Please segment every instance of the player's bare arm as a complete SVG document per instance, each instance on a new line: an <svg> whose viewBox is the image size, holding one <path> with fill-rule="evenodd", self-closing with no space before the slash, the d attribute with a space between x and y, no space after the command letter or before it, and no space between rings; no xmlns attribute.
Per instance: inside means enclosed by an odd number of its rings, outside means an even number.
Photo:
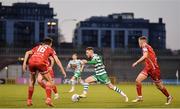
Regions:
<svg viewBox="0 0 180 109"><path fill-rule="evenodd" d="M58 58L57 55L53 55L53 57L58 66L61 70L63 75L64 75L64 79L66 77L66 73L63 67L61 62Z"/></svg>
<svg viewBox="0 0 180 109"><path fill-rule="evenodd" d="M84 59L82 60L83 64L87 64L87 60Z"/></svg>
<svg viewBox="0 0 180 109"><path fill-rule="evenodd" d="M84 68L84 66L85 66L83 62L81 60L81 66L80 71L82 72Z"/></svg>
<svg viewBox="0 0 180 109"><path fill-rule="evenodd" d="M53 67L55 62L54 61L53 57L51 55L49 58L51 64L50 67L52 68Z"/></svg>
<svg viewBox="0 0 180 109"><path fill-rule="evenodd" d="M26 72L27 64L28 59L30 54L34 54L33 53L30 49L30 51L27 51L25 54L23 65L23 73L25 73Z"/></svg>
<svg viewBox="0 0 180 109"><path fill-rule="evenodd" d="M141 62L145 60L148 56L148 52L144 52L142 57L134 63L133 62L132 67L134 67Z"/></svg>
<svg viewBox="0 0 180 109"><path fill-rule="evenodd" d="M71 65L69 63L66 68L66 69L70 69L71 67Z"/></svg>

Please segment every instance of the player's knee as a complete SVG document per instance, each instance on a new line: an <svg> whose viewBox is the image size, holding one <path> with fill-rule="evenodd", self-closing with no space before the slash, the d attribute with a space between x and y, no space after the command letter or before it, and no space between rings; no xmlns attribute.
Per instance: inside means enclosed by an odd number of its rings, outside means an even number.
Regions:
<svg viewBox="0 0 180 109"><path fill-rule="evenodd" d="M83 86L84 82L83 79L82 81L81 79L80 84L82 84Z"/></svg>
<svg viewBox="0 0 180 109"><path fill-rule="evenodd" d="M111 84L107 84L108 88L113 89L114 87L115 86Z"/></svg>
<svg viewBox="0 0 180 109"><path fill-rule="evenodd" d="M31 83L30 82L29 87L33 87L33 84Z"/></svg>
<svg viewBox="0 0 180 109"><path fill-rule="evenodd" d="M160 90L161 90L165 87L163 85L159 84L156 83L156 88Z"/></svg>
<svg viewBox="0 0 180 109"><path fill-rule="evenodd" d="M40 83L43 81L41 79L37 79L37 82Z"/></svg>
<svg viewBox="0 0 180 109"><path fill-rule="evenodd" d="M29 83L30 88L31 87L34 86L35 82L34 80L30 80Z"/></svg>
<svg viewBox="0 0 180 109"><path fill-rule="evenodd" d="M141 84L141 81L138 79L135 80L136 84Z"/></svg>
<svg viewBox="0 0 180 109"><path fill-rule="evenodd" d="M33 82L29 82L29 86L32 87L34 86L34 82L32 81Z"/></svg>
<svg viewBox="0 0 180 109"><path fill-rule="evenodd" d="M47 87L48 86L52 86L52 83L50 82L46 82Z"/></svg>
<svg viewBox="0 0 180 109"><path fill-rule="evenodd" d="M162 88L158 85L156 85L156 88L160 90Z"/></svg>
<svg viewBox="0 0 180 109"><path fill-rule="evenodd" d="M88 83L88 79L85 79L85 83Z"/></svg>

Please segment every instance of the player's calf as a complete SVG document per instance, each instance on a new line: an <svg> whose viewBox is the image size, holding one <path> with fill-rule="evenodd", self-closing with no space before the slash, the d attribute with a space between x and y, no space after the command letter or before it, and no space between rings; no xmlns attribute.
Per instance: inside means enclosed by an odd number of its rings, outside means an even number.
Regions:
<svg viewBox="0 0 180 109"><path fill-rule="evenodd" d="M51 104L51 95L53 83L52 82L51 76L47 73L45 73L44 75L43 73L43 78L47 81L46 84L46 89L45 87L46 93L46 104L50 106L51 106L52 102ZM48 101L48 102L47 103L47 101Z"/></svg>
<svg viewBox="0 0 180 109"><path fill-rule="evenodd" d="M136 79L136 87L137 95L138 95L136 99L132 100L133 103L140 102L144 101L143 100L142 93L142 85L141 81L140 81Z"/></svg>
<svg viewBox="0 0 180 109"><path fill-rule="evenodd" d="M167 97L167 102L164 104L167 105L171 104L173 97L170 95L165 87L162 82L155 82L156 87Z"/></svg>
<svg viewBox="0 0 180 109"><path fill-rule="evenodd" d="M32 98L34 90L35 79L35 75L34 74L30 74L29 85L28 89L28 93L27 106L31 106L32 104Z"/></svg>
<svg viewBox="0 0 180 109"><path fill-rule="evenodd" d="M113 90L120 94L121 96L125 98L125 102L128 102L128 98L126 94L121 90L119 88L115 86L111 83L110 83L106 85L108 86L108 87Z"/></svg>
<svg viewBox="0 0 180 109"><path fill-rule="evenodd" d="M170 96L167 90L163 84L162 83L162 82L158 83L155 83L157 88L167 97L169 97Z"/></svg>
<svg viewBox="0 0 180 109"><path fill-rule="evenodd" d="M143 101L142 92L142 81L146 79L147 77L147 71L143 71L145 70L141 71L141 72L137 77L135 83L136 81L136 89L138 97L135 99L131 101L133 102L139 102Z"/></svg>
<svg viewBox="0 0 180 109"><path fill-rule="evenodd" d="M70 93L74 91L75 89L75 80L73 79L70 80L71 84L71 89L69 91Z"/></svg>
<svg viewBox="0 0 180 109"><path fill-rule="evenodd" d="M83 92L80 96L81 98L85 98L88 91L89 83L83 83L84 88Z"/></svg>
<svg viewBox="0 0 180 109"><path fill-rule="evenodd" d="M59 99L59 95L57 91L57 88L55 84L53 84L52 89L52 90L54 93L54 99Z"/></svg>

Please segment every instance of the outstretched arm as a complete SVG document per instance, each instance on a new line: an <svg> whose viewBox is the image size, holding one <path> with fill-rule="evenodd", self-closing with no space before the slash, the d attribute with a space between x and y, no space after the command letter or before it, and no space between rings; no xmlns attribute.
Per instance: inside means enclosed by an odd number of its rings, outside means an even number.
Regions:
<svg viewBox="0 0 180 109"><path fill-rule="evenodd" d="M92 64L92 65L97 63L97 61L95 60L88 61L86 60L82 60L83 64Z"/></svg>
<svg viewBox="0 0 180 109"><path fill-rule="evenodd" d="M66 77L66 73L63 67L61 62L58 58L57 55L53 55L53 57L58 66L61 70L63 75L64 75L64 79Z"/></svg>
<svg viewBox="0 0 180 109"><path fill-rule="evenodd" d="M66 71L68 71L71 67L70 60L68 64L67 63Z"/></svg>
<svg viewBox="0 0 180 109"><path fill-rule="evenodd" d="M84 66L85 66L83 62L81 60L81 66L80 71L82 72L84 68Z"/></svg>
<svg viewBox="0 0 180 109"><path fill-rule="evenodd" d="M66 68L66 69L70 69L71 67L70 62L69 62Z"/></svg>
<svg viewBox="0 0 180 109"><path fill-rule="evenodd" d="M92 61L87 61L87 64L96 64L98 62L95 60L90 60Z"/></svg>
<svg viewBox="0 0 180 109"><path fill-rule="evenodd" d="M23 73L25 73L26 72L27 62L30 54L34 54L33 53L30 49L30 51L27 51L25 54L23 64Z"/></svg>
<svg viewBox="0 0 180 109"><path fill-rule="evenodd" d="M145 60L148 56L148 52L144 52L142 57L134 63L133 62L132 67L134 67L141 62Z"/></svg>

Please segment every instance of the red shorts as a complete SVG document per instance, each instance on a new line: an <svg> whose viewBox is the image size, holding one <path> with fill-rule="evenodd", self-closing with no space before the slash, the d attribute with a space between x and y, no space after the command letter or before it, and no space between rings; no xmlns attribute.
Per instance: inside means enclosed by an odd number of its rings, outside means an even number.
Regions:
<svg viewBox="0 0 180 109"><path fill-rule="evenodd" d="M152 69L154 68L149 68L145 67L141 72L141 74L144 74L146 76L150 76L153 81L157 83L161 82L160 69L158 68Z"/></svg>
<svg viewBox="0 0 180 109"><path fill-rule="evenodd" d="M29 68L30 72L37 72L37 71L42 74L48 73L47 72L48 68L46 64L39 62L35 61L37 62L33 61L29 61Z"/></svg>
<svg viewBox="0 0 180 109"><path fill-rule="evenodd" d="M54 72L52 68L51 68L49 72L49 73L51 76L51 78L54 78Z"/></svg>

